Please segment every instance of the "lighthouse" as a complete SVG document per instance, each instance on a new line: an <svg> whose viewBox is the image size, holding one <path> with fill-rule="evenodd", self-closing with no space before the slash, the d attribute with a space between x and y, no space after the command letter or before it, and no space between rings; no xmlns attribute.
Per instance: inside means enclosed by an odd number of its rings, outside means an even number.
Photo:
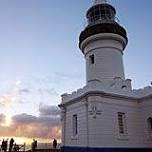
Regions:
<svg viewBox="0 0 152 152"><path fill-rule="evenodd" d="M83 87L71 93L66 93L61 96L62 100L59 106L61 110L62 134L62 151L65 152L152 152L152 87L148 86L141 89L132 89L131 80L125 77L123 61L123 55L128 42L127 32L124 27L117 22L116 9L105 0L95 0L92 6L86 12L87 25L81 32L79 38L79 47L82 52L86 62L86 85Z"/></svg>
<svg viewBox="0 0 152 152"><path fill-rule="evenodd" d="M116 12L115 8L111 5L102 0L96 0L91 8L87 11L86 15L88 23L87 27L81 32L80 37L79 45L85 57L86 63L86 79L88 84L91 81L99 81L105 83L110 81L117 77L118 79L118 77L124 80L125 78L123 62L123 52L126 46L128 41L127 37L126 30L116 22Z"/></svg>

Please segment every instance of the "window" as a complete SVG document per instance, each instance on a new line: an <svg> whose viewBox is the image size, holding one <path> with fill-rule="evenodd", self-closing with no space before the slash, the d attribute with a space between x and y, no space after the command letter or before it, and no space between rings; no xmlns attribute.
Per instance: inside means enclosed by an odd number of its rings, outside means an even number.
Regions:
<svg viewBox="0 0 152 152"><path fill-rule="evenodd" d="M127 130L126 121L126 117L125 113L118 112L118 118L119 132L121 134L127 134Z"/></svg>
<svg viewBox="0 0 152 152"><path fill-rule="evenodd" d="M78 129L77 126L78 128L77 124L78 126L77 121L77 115L73 115L73 136L76 136L78 133Z"/></svg>
<svg viewBox="0 0 152 152"><path fill-rule="evenodd" d="M90 55L89 59L90 57L90 63L93 64L94 64L95 61L94 56L95 55Z"/></svg>
<svg viewBox="0 0 152 152"><path fill-rule="evenodd" d="M150 118L152 117L148 118L147 122L148 124L148 129L149 133L152 133L152 118Z"/></svg>

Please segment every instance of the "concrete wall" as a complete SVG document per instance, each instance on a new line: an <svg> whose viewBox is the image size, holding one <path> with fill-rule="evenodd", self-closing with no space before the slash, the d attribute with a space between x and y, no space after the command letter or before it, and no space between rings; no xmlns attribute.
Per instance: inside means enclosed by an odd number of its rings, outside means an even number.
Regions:
<svg viewBox="0 0 152 152"><path fill-rule="evenodd" d="M91 36L82 42L81 48L85 56L86 62L86 76L87 82L96 79L96 80L105 81L110 79L111 80L115 78L115 77L119 77L123 79L125 79L124 72L123 60L122 58L124 47L125 47L127 43L125 39L122 37L116 34L108 33L100 33L102 34L98 34ZM90 63L90 55L91 55L94 54L95 59L95 63L93 64Z"/></svg>
<svg viewBox="0 0 152 152"><path fill-rule="evenodd" d="M119 77L123 79L125 79L124 74L124 70L122 56L122 52L119 50L115 48L107 47L101 47L97 48L92 48L92 50L88 51L85 58L86 60L86 70L87 82L91 80L98 79L96 80L104 81L108 79L109 80L116 78L114 77ZM90 57L93 53L95 62L96 63L92 64L90 62ZM102 41L96 41L94 45L96 45L96 43L100 43L98 44L104 43L103 39ZM112 43L110 39L109 42L110 43ZM106 43L108 43L107 41Z"/></svg>
<svg viewBox="0 0 152 152"><path fill-rule="evenodd" d="M145 143L147 146L151 146L152 148L152 132L150 133L148 129L148 121L147 123L148 118L149 118L151 117L152 119L152 98L147 99L149 98L145 99L141 102L142 115L141 120L143 124L146 124L144 125L143 126L143 134L145 142Z"/></svg>
<svg viewBox="0 0 152 152"><path fill-rule="evenodd" d="M91 95L77 101L71 102L73 103L66 106L65 138L65 142L64 146L85 147L96 147L94 148L101 147L134 147L132 148L141 147L152 147L152 140L148 139L147 128L147 121L146 121L148 117L152 116L152 103L148 100L140 102L133 100L125 99L121 98L105 97L98 95ZM119 135L118 118L118 112L122 112L126 114L127 131L126 135ZM72 118L74 114L78 114L78 136L73 137L73 129Z"/></svg>
<svg viewBox="0 0 152 152"><path fill-rule="evenodd" d="M84 98L83 100L79 102L75 102L75 104L70 105L66 107L66 112L65 129L65 141L64 141L66 146L80 146L85 147L87 144L87 139L86 141L87 134L86 127L87 129L86 114L86 108ZM74 115L77 114L78 120L78 136L73 136L73 115Z"/></svg>
<svg viewBox="0 0 152 152"><path fill-rule="evenodd" d="M107 147L136 147L143 146L142 127L143 126L140 120L140 117L141 113L139 108L138 107L138 103L134 101L128 101L120 99L114 99L110 98L100 97L98 104L96 100L98 109L102 111L102 114L96 117L98 118L94 119L91 117L89 118L90 138L90 142L89 142L91 147L102 147L100 146ZM119 134L118 119L118 112L122 112L126 114L127 134L123 135ZM90 102L95 101L95 99L90 99ZM94 97L89 97L92 98L96 98Z"/></svg>

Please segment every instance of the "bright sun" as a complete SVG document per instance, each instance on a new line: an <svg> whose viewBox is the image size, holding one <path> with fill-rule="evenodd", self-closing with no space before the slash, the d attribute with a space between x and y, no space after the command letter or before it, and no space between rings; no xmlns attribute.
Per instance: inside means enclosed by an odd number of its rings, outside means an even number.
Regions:
<svg viewBox="0 0 152 152"><path fill-rule="evenodd" d="M4 124L0 124L4 127L9 127L11 125L12 121L12 117L10 115L6 115L5 120L3 123Z"/></svg>
<svg viewBox="0 0 152 152"><path fill-rule="evenodd" d="M7 115L9 116L6 116L5 123L6 126L10 126L12 121L12 120L11 116Z"/></svg>

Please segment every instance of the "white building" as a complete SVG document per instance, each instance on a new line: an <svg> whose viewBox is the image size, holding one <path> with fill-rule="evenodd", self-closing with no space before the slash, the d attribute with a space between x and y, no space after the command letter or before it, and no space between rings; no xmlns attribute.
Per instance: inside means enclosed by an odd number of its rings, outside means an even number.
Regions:
<svg viewBox="0 0 152 152"><path fill-rule="evenodd" d="M149 86L139 90L133 90L132 88L130 79L126 79L124 74L123 57L124 50L128 42L126 30L115 21L116 11L114 7L102 0L96 0L91 8L87 12L88 26L81 32L79 44L86 61L86 77L87 83L83 88L76 91L71 94L62 94L62 101L60 105L62 112L62 137L63 151L66 152L152 152L152 87Z"/></svg>

